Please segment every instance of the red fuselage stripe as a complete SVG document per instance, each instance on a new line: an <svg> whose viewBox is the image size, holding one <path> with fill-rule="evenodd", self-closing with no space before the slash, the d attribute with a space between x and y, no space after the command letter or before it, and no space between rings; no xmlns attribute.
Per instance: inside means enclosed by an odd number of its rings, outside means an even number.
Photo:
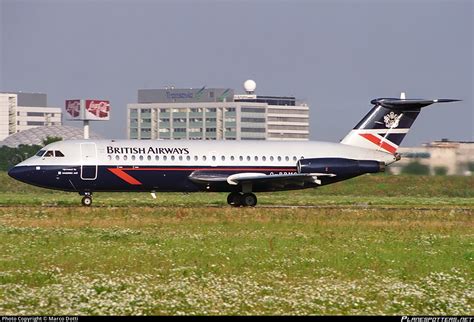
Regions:
<svg viewBox="0 0 474 322"><path fill-rule="evenodd" d="M142 183L126 173L120 168L109 168L107 169L123 180L132 185L141 185Z"/></svg>
<svg viewBox="0 0 474 322"><path fill-rule="evenodd" d="M168 171L166 170L175 171L197 171L195 170L204 171L295 171L296 168L242 168L238 168L215 167L211 168L119 168L122 170L130 171L134 170L155 171Z"/></svg>

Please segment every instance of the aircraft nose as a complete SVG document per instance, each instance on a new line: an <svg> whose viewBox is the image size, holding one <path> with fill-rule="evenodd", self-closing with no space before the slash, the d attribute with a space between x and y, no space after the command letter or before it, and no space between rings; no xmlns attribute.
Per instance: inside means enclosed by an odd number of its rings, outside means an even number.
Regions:
<svg viewBox="0 0 474 322"><path fill-rule="evenodd" d="M17 179L17 178L19 171L16 167L11 168L8 172L8 175L13 178L16 179Z"/></svg>
<svg viewBox="0 0 474 322"><path fill-rule="evenodd" d="M15 179L16 179L15 176L15 171L16 173L15 168L14 166L13 168L9 169L8 174L9 176Z"/></svg>
<svg viewBox="0 0 474 322"><path fill-rule="evenodd" d="M20 181L24 181L27 180L28 174L27 168L26 170L25 167L21 167L15 166L8 171L8 175L13 178Z"/></svg>

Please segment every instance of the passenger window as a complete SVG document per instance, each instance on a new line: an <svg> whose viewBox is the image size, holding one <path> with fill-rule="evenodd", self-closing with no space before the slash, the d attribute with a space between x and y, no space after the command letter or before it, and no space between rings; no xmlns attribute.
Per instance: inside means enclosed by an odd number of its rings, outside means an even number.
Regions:
<svg viewBox="0 0 474 322"><path fill-rule="evenodd" d="M270 156L270 161L274 161L274 157L272 156Z"/></svg>
<svg viewBox="0 0 474 322"><path fill-rule="evenodd" d="M258 161L259 157L258 159L258 156L256 156L254 157L255 161Z"/></svg>
<svg viewBox="0 0 474 322"><path fill-rule="evenodd" d="M131 159L134 161L136 158L136 156L134 155L132 155Z"/></svg>
<svg viewBox="0 0 474 322"><path fill-rule="evenodd" d="M142 160L144 159L142 155L139 156L140 161L144 161Z"/></svg>
<svg viewBox="0 0 474 322"><path fill-rule="evenodd" d="M115 159L118 160L119 160L120 156L119 158L119 155L116 155Z"/></svg>
<svg viewBox="0 0 474 322"><path fill-rule="evenodd" d="M230 157L231 161L234 161L235 157L233 156Z"/></svg>
<svg viewBox="0 0 474 322"><path fill-rule="evenodd" d="M202 156L203 161L206 161L207 157L206 156Z"/></svg>
<svg viewBox="0 0 474 322"><path fill-rule="evenodd" d="M183 156L180 155L179 158L180 162L181 161L183 160Z"/></svg>
<svg viewBox="0 0 474 322"><path fill-rule="evenodd" d="M297 161L297 157L295 156L293 156L293 161Z"/></svg>
<svg viewBox="0 0 474 322"><path fill-rule="evenodd" d="M51 150L47 151L44 155L44 157L53 157L54 155L53 151Z"/></svg>
<svg viewBox="0 0 474 322"><path fill-rule="evenodd" d="M41 150L37 152L36 155L37 156L42 157L40 156L44 156L42 155L47 151L43 150Z"/></svg>
<svg viewBox="0 0 474 322"><path fill-rule="evenodd" d="M157 155L155 155L155 160L158 161L159 160L159 156Z"/></svg>
<svg viewBox="0 0 474 322"><path fill-rule="evenodd" d="M108 155L108 160L111 160L112 158L112 156L110 155Z"/></svg>
<svg viewBox="0 0 474 322"><path fill-rule="evenodd" d="M148 162L149 161L151 161L151 156L149 154L147 157Z"/></svg>
<svg viewBox="0 0 474 322"><path fill-rule="evenodd" d="M173 154L171 157L172 162L173 161L175 160L175 156Z"/></svg>
<svg viewBox="0 0 474 322"><path fill-rule="evenodd" d="M266 157L264 155L262 158L262 161L266 161Z"/></svg>
<svg viewBox="0 0 474 322"><path fill-rule="evenodd" d="M286 161L289 161L289 157L287 155L285 158Z"/></svg>
<svg viewBox="0 0 474 322"><path fill-rule="evenodd" d="M194 156L194 160L197 161L198 161L198 156L196 156L198 155Z"/></svg>
<svg viewBox="0 0 474 322"><path fill-rule="evenodd" d="M243 156L239 156L239 160L242 161L243 161Z"/></svg>
<svg viewBox="0 0 474 322"><path fill-rule="evenodd" d="M166 161L167 160L167 156L165 156L167 155L163 156L163 160Z"/></svg>
<svg viewBox="0 0 474 322"><path fill-rule="evenodd" d="M212 161L216 161L216 157L214 156L212 156Z"/></svg>
<svg viewBox="0 0 474 322"><path fill-rule="evenodd" d="M278 158L278 161L281 161L282 158L280 157L282 156L278 156L277 160Z"/></svg>
<svg viewBox="0 0 474 322"><path fill-rule="evenodd" d="M61 151L55 150L55 157L64 157L64 155Z"/></svg>
<svg viewBox="0 0 474 322"><path fill-rule="evenodd" d="M247 156L247 161L250 161L251 159L251 157L249 156Z"/></svg>
<svg viewBox="0 0 474 322"><path fill-rule="evenodd" d="M124 155L123 158L125 160L127 160L128 156L127 158L127 155Z"/></svg>
<svg viewBox="0 0 474 322"><path fill-rule="evenodd" d="M223 161L225 161L225 156L222 156L221 159Z"/></svg>
<svg viewBox="0 0 474 322"><path fill-rule="evenodd" d="M191 157L188 155L187 157L186 155L186 160L189 161L190 161Z"/></svg>

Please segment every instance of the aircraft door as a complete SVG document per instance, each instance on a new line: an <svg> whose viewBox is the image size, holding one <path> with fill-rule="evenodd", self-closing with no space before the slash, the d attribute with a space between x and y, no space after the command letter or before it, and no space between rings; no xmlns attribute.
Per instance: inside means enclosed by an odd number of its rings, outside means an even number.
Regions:
<svg viewBox="0 0 474 322"><path fill-rule="evenodd" d="M81 180L95 180L97 177L97 170L98 166L97 151L96 144L91 142L91 143L80 143L81 157Z"/></svg>

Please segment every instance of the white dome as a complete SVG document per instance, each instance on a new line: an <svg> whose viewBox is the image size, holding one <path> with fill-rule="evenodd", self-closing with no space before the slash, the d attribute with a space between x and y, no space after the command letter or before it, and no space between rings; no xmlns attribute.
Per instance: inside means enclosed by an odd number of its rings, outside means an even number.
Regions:
<svg viewBox="0 0 474 322"><path fill-rule="evenodd" d="M249 79L244 82L244 88L246 92L254 92L256 88L256 82L253 80Z"/></svg>
<svg viewBox="0 0 474 322"><path fill-rule="evenodd" d="M11 147L17 147L21 144L30 145L42 145L42 141L48 137L60 137L64 140L75 139L83 139L83 129L69 126L54 125L56 126L41 126L33 128L13 134L9 136L2 141L0 141L0 146L5 145ZM93 132L90 132L90 139L101 139L101 137Z"/></svg>

